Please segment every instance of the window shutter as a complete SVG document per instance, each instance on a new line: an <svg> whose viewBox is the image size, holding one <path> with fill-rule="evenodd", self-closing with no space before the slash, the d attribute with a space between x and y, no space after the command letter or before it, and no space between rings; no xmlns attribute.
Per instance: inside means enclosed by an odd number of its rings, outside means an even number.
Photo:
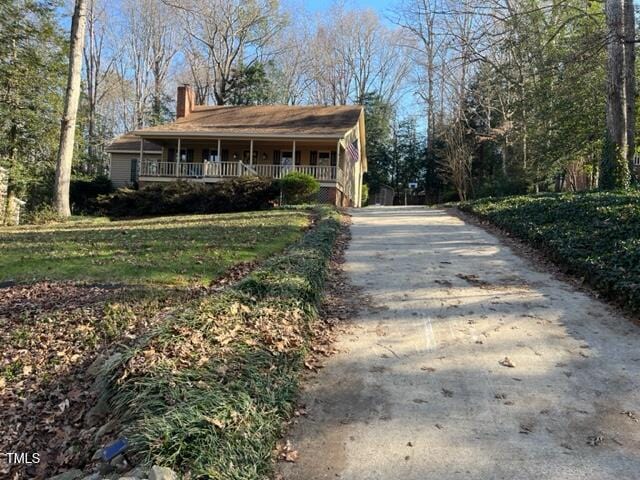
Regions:
<svg viewBox="0 0 640 480"><path fill-rule="evenodd" d="M331 151L331 166L334 167L337 165L337 156L336 151Z"/></svg>
<svg viewBox="0 0 640 480"><path fill-rule="evenodd" d="M131 159L130 164L130 182L132 183L136 183L138 179L138 159Z"/></svg>
<svg viewBox="0 0 640 480"><path fill-rule="evenodd" d="M295 153L295 165L301 165L301 151L297 150Z"/></svg>
<svg viewBox="0 0 640 480"><path fill-rule="evenodd" d="M194 150L192 149L187 149L186 154L187 162L189 163L193 162L194 158Z"/></svg>
<svg viewBox="0 0 640 480"><path fill-rule="evenodd" d="M317 165L317 160L318 152L316 151L310 151L310 165L314 166Z"/></svg>
<svg viewBox="0 0 640 480"><path fill-rule="evenodd" d="M227 162L229 159L229 151L224 149L222 151L222 156L221 154L222 160L223 162Z"/></svg>
<svg viewBox="0 0 640 480"><path fill-rule="evenodd" d="M175 162L176 160L176 152L174 148L169 148L168 153L168 161L171 162Z"/></svg>
<svg viewBox="0 0 640 480"><path fill-rule="evenodd" d="M209 150L207 149L202 149L202 158L203 162L209 160Z"/></svg>
<svg viewBox="0 0 640 480"><path fill-rule="evenodd" d="M275 165L279 165L281 164L281 160L280 151L278 150L274 150L273 153L273 164Z"/></svg>

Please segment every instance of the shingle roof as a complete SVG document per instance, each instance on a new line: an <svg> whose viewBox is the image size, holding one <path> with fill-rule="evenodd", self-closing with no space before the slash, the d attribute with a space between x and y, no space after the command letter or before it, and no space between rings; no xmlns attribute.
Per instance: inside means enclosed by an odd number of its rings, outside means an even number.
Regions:
<svg viewBox="0 0 640 480"><path fill-rule="evenodd" d="M140 137L137 136L131 133L127 133L113 139L107 146L105 150L108 152L129 151L139 151L140 147ZM145 139L143 148L145 152L152 151L161 151L163 147L153 142Z"/></svg>
<svg viewBox="0 0 640 480"><path fill-rule="evenodd" d="M159 134L163 133L174 134L180 133L213 134L232 136L296 136L342 137L347 131L356 125L362 110L362 106L299 106L277 105L263 105L259 106L198 106L186 117L167 124L136 130L134 134Z"/></svg>

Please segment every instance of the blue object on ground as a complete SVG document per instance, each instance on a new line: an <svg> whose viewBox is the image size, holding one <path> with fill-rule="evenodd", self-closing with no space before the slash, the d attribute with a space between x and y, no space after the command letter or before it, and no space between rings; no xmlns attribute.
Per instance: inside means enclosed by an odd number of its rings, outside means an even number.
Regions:
<svg viewBox="0 0 640 480"><path fill-rule="evenodd" d="M118 455L124 452L128 446L128 442L126 438L120 438L103 448L102 453L102 459L106 462L108 462Z"/></svg>

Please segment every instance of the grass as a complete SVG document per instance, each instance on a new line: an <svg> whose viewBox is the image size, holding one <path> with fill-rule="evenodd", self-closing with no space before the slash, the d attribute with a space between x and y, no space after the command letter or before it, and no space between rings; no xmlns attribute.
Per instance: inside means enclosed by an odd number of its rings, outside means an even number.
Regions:
<svg viewBox="0 0 640 480"><path fill-rule="evenodd" d="M263 259L279 251L299 238L308 222L306 211L275 211L229 214L176 216L113 222L104 218L41 226L25 226L10 228L0 228L0 281L72 280L79 281L180 285L206 285L230 267L240 262Z"/></svg>
<svg viewBox="0 0 640 480"><path fill-rule="evenodd" d="M340 228L338 213L332 208L320 207L316 226L282 254L272 257L237 285L222 292L192 301L150 332L141 342L124 350L121 362L103 373L107 386L107 402L126 427L123 433L130 439L132 452L139 461L169 466L192 478L208 478L216 480L265 479L271 473L275 444L281 433L283 423L292 413L298 386L298 378L315 334L323 329L317 323L317 307L321 297L329 257Z"/></svg>
<svg viewBox="0 0 640 480"><path fill-rule="evenodd" d="M323 225L308 232L310 208L230 214L177 216L112 222L105 218L76 219L60 224L0 229L0 281L14 280L19 282L0 291L0 424L8 425L6 443L22 451L49 451L46 477L74 467L85 468L93 452L114 437L94 438L95 426L82 421L101 395L109 394L116 421L122 421L139 459L187 471L230 471L228 478L257 478L270 467L271 449L296 393L296 376L311 329L315 304L321 294L325 264L334 234L326 217L338 215L332 210L321 209L325 218ZM113 378L105 391L88 368L97 358L110 356L118 350L132 359L126 366L130 378ZM265 260L243 285L215 292L201 288L238 262ZM34 410L54 413L36 419L25 428L23 420ZM9 467L18 478L32 478L22 465ZM209 430L220 418L225 431ZM57 407L66 398L70 402L68 412ZM41 279L68 281L28 283ZM0 464L0 477L9 473ZM66 431L63 442L56 435ZM97 426L108 421L101 417Z"/></svg>
<svg viewBox="0 0 640 480"><path fill-rule="evenodd" d="M509 197L501 199L484 199L460 204L461 209L483 218L536 247L569 272L583 278L602 294L636 313L640 312L640 192L604 192L552 194Z"/></svg>

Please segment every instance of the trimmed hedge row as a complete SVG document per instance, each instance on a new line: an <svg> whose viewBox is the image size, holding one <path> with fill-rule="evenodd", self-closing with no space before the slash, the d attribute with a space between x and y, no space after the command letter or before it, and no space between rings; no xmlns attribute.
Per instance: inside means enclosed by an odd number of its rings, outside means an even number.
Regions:
<svg viewBox="0 0 640 480"><path fill-rule="evenodd" d="M298 379L317 324L317 307L321 297L329 258L340 229L339 214L332 207L316 207L317 223L302 239L280 255L274 256L236 285L220 293L191 302L172 315L137 346L124 351L121 362L106 371L108 402L114 413L126 428L124 434L130 441L132 453L141 462L165 465L193 478L205 477L219 480L266 479L272 470L275 444L282 432L283 422L292 415L298 388Z"/></svg>
<svg viewBox="0 0 640 480"><path fill-rule="evenodd" d="M226 213L259 210L269 208L279 196L278 188L271 180L255 177L240 177L212 184L179 181L164 183L157 183L142 187L138 190L121 189L112 194L98 198L98 207L101 213L113 217L135 217L161 215L182 214Z"/></svg>
<svg viewBox="0 0 640 480"><path fill-rule="evenodd" d="M568 272L582 277L591 285L605 296L620 303L634 312L640 312L640 192L611 193L607 192L571 194L545 194L533 196L518 196L499 199L483 199L459 204L460 209L483 218L529 243L549 256L552 260L566 268Z"/></svg>

